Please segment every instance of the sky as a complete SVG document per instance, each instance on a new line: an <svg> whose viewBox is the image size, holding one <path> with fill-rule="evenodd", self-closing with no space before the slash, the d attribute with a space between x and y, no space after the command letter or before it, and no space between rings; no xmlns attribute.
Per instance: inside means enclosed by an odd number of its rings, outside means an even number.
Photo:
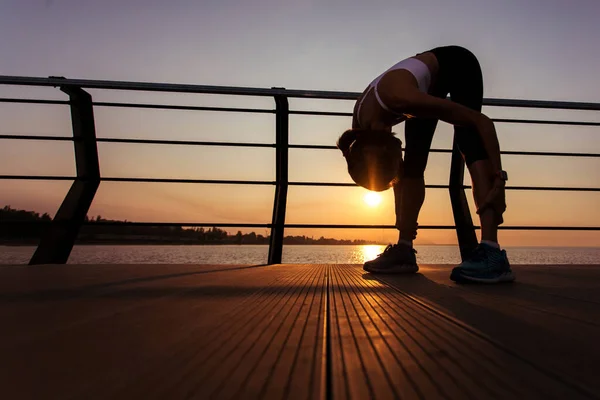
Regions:
<svg viewBox="0 0 600 400"><path fill-rule="evenodd" d="M485 97L592 102L600 102L600 80L596 78L600 60L598 43L600 2L593 0L556 1L424 0L418 2L338 0L206 0L202 1L108 0L0 0L0 74L6 75L156 82L360 92L378 75L399 60L437 46L459 44L475 52L483 68ZM122 183L101 183L89 215L134 221L270 223L274 190L273 186ZM144 177L273 180L275 159L273 149L139 145L100 143L99 150L101 173L107 177ZM273 143L275 135L274 115L150 110L95 107L97 137L202 140ZM392 191L385 192L379 207L368 207L363 200L365 189L294 186L289 189L287 222L314 224L394 224ZM507 191L506 225L571 225L600 226L600 192ZM509 185L600 187L600 158L576 158L503 156L503 164L509 175ZM496 127L502 150L600 152L600 127L578 127L497 123ZM75 175L72 143L4 140L0 141L0 174ZM1 134L70 136L72 132L68 107L0 103ZM93 100L215 106L273 108L273 99L207 95L187 95L91 90ZM70 182L5 181L1 183L0 204L54 214L68 190ZM291 149L290 154L290 181L351 182L339 151ZM332 145L351 122L350 117L291 116L290 143ZM500 243L506 245L600 246L600 232L500 231ZM600 121L600 113L484 107L484 113L492 117ZM429 189L419 220L420 225L449 225L453 223L448 190ZM285 234L393 241L398 234L393 230L316 230L288 229ZM0 97L66 99L57 88L34 88L0 85ZM448 184L450 156L431 153L426 173L427 184ZM351 112L354 102L292 99L290 109ZM417 243L456 244L454 231L421 230ZM450 148L453 132L448 125L440 123L434 139L433 148ZM403 125L393 128L403 140ZM466 191L473 211L471 191Z"/></svg>

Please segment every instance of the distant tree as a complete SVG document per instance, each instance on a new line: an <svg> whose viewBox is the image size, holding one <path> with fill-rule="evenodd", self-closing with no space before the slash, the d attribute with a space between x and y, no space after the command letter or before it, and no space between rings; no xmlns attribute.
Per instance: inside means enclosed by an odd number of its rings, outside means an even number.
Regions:
<svg viewBox="0 0 600 400"><path fill-rule="evenodd" d="M268 244L270 237L267 230L264 231L265 236L252 232L245 234L238 230L235 235L231 235L226 231L217 227L208 228L200 227L185 228L181 225L169 226L138 226L126 225L127 221L103 219L100 214L95 217L85 217L88 224L83 226L79 240L98 242L107 241L152 243L164 241L171 243L218 244L232 243L239 244ZM9 242L30 242L37 239L46 227L27 223L19 224L0 224L0 237ZM0 210L0 221L33 222L39 221L49 222L53 218L47 213L40 214L32 211L14 209L9 205L5 205ZM284 236L284 244L305 245L313 244L328 245L353 244L369 244L374 242L359 240L343 240L321 237L316 240L312 237L303 236ZM114 222L118 225L95 224L96 222Z"/></svg>

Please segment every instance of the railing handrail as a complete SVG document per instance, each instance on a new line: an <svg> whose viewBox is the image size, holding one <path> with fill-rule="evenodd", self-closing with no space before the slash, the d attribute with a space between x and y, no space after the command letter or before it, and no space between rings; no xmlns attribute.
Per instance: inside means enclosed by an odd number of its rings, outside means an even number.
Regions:
<svg viewBox="0 0 600 400"><path fill-rule="evenodd" d="M77 79L68 79L60 77L37 77L0 75L0 84L30 86L73 86L91 89L124 90L183 93L233 95L272 97L279 95L291 98L304 98L338 100L355 100L360 96L360 92L325 91L315 90L299 90L279 88L264 88L182 84L124 81ZM600 103L586 102L535 100L513 99L484 98L483 106L537 108L579 110L600 111Z"/></svg>

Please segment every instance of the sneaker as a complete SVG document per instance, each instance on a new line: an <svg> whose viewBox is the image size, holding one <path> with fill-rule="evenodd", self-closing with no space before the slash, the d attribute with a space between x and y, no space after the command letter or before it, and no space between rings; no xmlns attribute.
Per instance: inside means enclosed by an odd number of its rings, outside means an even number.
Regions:
<svg viewBox="0 0 600 400"><path fill-rule="evenodd" d="M481 283L490 283L511 282L515 280L515 276L511 269L507 256L506 251L484 244L479 244L478 246L469 258L453 269L451 274L450 279L458 283L476 282Z"/></svg>
<svg viewBox="0 0 600 400"><path fill-rule="evenodd" d="M365 271L373 273L387 273L392 274L413 273L418 271L418 267L416 261L416 252L413 248L403 244L397 244L393 245L388 245L383 253L379 254L376 259L366 262L363 267Z"/></svg>

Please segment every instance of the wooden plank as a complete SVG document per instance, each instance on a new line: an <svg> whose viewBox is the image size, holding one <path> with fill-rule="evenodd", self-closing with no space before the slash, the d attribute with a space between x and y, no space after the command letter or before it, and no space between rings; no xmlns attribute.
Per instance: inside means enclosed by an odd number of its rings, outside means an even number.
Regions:
<svg viewBox="0 0 600 400"><path fill-rule="evenodd" d="M369 320L369 326L362 329L360 346L346 346L344 356L348 360L362 359L367 368L361 371L361 367L352 365L348 368L346 388L351 396L361 398L365 393L374 398L385 397L385 392L379 393L376 388L392 387L391 391L399 396L409 383L417 393L415 397L407 393L402 397L415 398L447 397L451 398L584 398L583 393L576 390L521 358L510 353L437 313L431 311L387 284L388 279L393 280L396 287L401 287L403 277L381 278L385 283L372 278L370 274L363 276L358 266L334 266L334 274L339 282L345 280L346 288L354 288L354 292L347 295L345 302L354 304L353 308L358 310L358 303L363 307L360 320ZM410 369L405 364L409 359L396 349L409 349L415 365L410 370L410 382L403 372ZM385 383L376 373L382 369L387 371ZM346 378L339 374L333 379L339 381ZM353 350L357 355L348 355Z"/></svg>
<svg viewBox="0 0 600 400"><path fill-rule="evenodd" d="M590 308L586 299L568 298L557 302L556 295L560 296L560 279L555 280L553 284L548 280L543 268L520 266L514 267L521 278L518 284L493 286L471 285L457 285L449 280L450 266L423 266L418 274L410 276L377 276L377 279L459 321L517 355L550 372L555 378L578 387L587 392L600 393L600 385L597 380L599 372L600 351L595 344L600 333L594 319L599 313L595 308ZM529 281L535 282L535 275L544 276L546 284L530 291ZM566 279L578 281L577 270L567 270L574 276ZM556 266L558 275L563 275L565 270Z"/></svg>
<svg viewBox="0 0 600 400"><path fill-rule="evenodd" d="M116 312L123 313L130 312L173 295L181 297L185 295L180 286L171 286L175 278L198 277L205 273L238 269L234 267L202 266L159 266L150 266L146 275L143 271L145 266L128 266L119 270L113 266L56 266L56 273L52 274L53 266L12 269L0 269L0 281L3 285L0 295L0 319L9 321L0 332L0 349L4 345L13 345L58 332L80 324L90 323L96 319L106 318Z"/></svg>
<svg viewBox="0 0 600 400"><path fill-rule="evenodd" d="M101 398L143 398L169 397L176 392L186 397L180 389L203 390L206 382L201 379L219 370L223 348L230 350L245 336L247 342L258 327L271 320L273 309L285 300L292 305L295 291L311 294L303 296L313 305L309 312L301 308L306 318L315 319L323 295L322 290L314 292L320 281L315 279L309 292L300 281L311 276L320 276L316 267L301 269L272 266L259 268L185 275L162 280L152 280L91 290L70 300L66 297L54 302L46 297L42 301L57 308L52 321L64 328L56 330L48 330L42 335L29 335L27 340L19 340L18 336L0 349L0 397L5 398L64 398L68 397ZM296 373L284 389L303 388L295 394L305 398L318 389L319 380L312 375L309 367L316 363L304 354L290 359L304 364L294 366ZM302 339L303 347L318 346L319 335L297 334L304 326L301 319L296 319L291 333L278 338L278 343L286 348L278 359L268 361L282 367L284 359L290 360L288 351L297 347L289 344L290 338ZM278 390L279 382L273 382L263 390ZM226 375L208 383L220 383L223 379L227 388ZM197 361L209 361L196 370ZM85 319L86 308L94 317ZM317 327L307 324L305 333ZM235 350L230 355L235 356L240 354ZM9 326L12 320L4 320ZM111 310L102 310L103 305Z"/></svg>
<svg viewBox="0 0 600 400"><path fill-rule="evenodd" d="M595 348L599 314L593 279L600 276L598 267L515 267L520 279L518 285L494 286L459 286L449 281L449 266L424 266L419 274L408 276L374 276L363 273L360 266L308 265L244 266L68 266L0 267L0 398L21 399L54 398L302 398L438 398L461 399L502 398L585 398L600 393L599 374L600 349Z"/></svg>
<svg viewBox="0 0 600 400"><path fill-rule="evenodd" d="M174 356L171 361L172 366L166 371L162 367L154 371L152 376L145 375L130 385L125 397L134 398L186 398L190 396L197 398L229 398L242 395L257 398L267 392L283 394L288 393L291 398L311 398L318 392L320 383L320 365L314 358L322 347L321 335L307 336L296 332L305 325L299 315L317 319L321 307L314 306L322 302L323 292L323 268L312 266L297 266L287 267L277 266L278 271L283 274L269 293L264 293L257 304L247 304L242 314L231 320L216 337L207 338L200 335L182 349L186 354ZM289 343L291 335L303 342L301 346L312 350L303 357L289 357L289 352L296 352L301 343ZM285 371L297 370L294 381L288 372L284 381L275 381L270 373L275 368ZM304 361L304 365L284 364L282 360ZM292 385L301 389L291 393ZM150 386L147 382L161 380ZM259 280L265 277L256 275Z"/></svg>
<svg viewBox="0 0 600 400"><path fill-rule="evenodd" d="M257 266L242 264L231 265L157 264L132 264L112 265L108 264L94 265L82 265L64 264L66 265L0 266L0 292L2 296L30 293L41 294L59 290L63 291L88 289L93 287L110 286L131 283L140 280L146 281L154 279L162 279L193 274L253 267Z"/></svg>

